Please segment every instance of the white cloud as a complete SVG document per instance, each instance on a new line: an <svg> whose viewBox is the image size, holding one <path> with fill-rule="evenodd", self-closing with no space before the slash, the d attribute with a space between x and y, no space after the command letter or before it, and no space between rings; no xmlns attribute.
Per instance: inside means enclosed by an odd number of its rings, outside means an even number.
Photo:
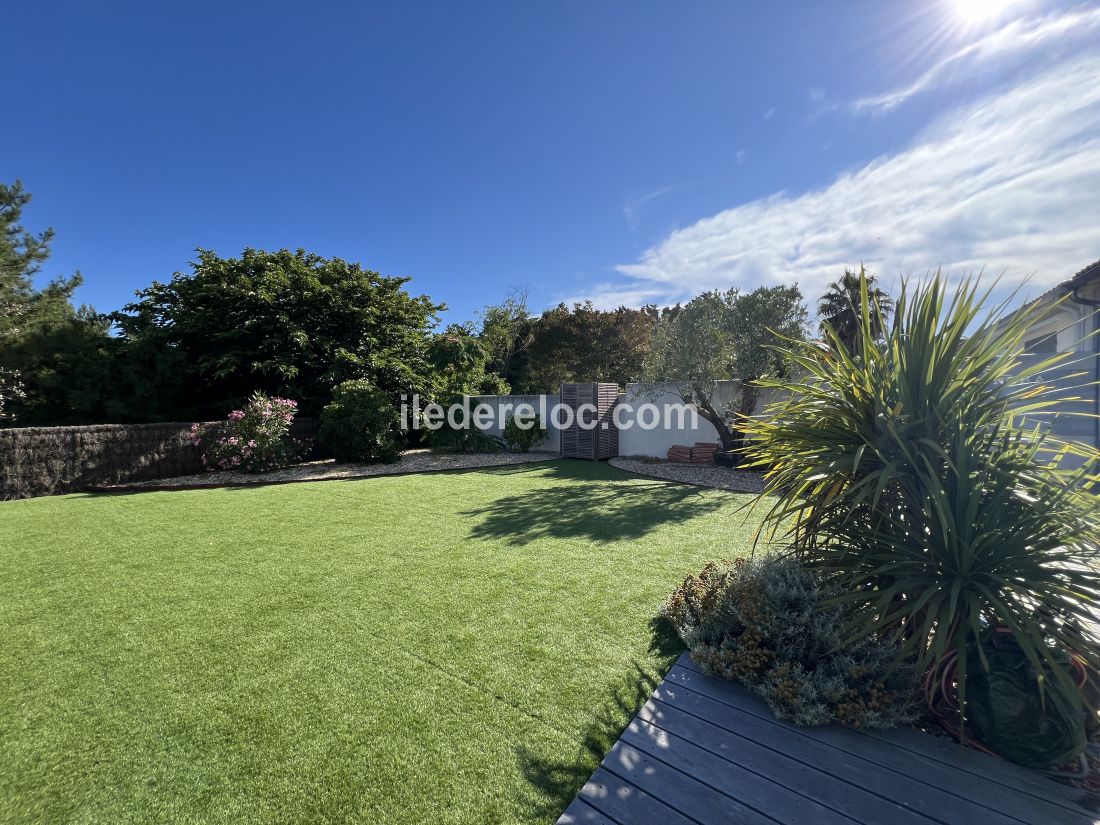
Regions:
<svg viewBox="0 0 1100 825"><path fill-rule="evenodd" d="M776 107L771 107L764 111L763 115L763 119L769 120L775 115L777 111Z"/></svg>
<svg viewBox="0 0 1100 825"><path fill-rule="evenodd" d="M648 205L654 201L670 193L674 187L666 186L647 193L639 197L626 201L623 205L622 210L627 223L631 230L636 230L639 225Z"/></svg>
<svg viewBox="0 0 1100 825"><path fill-rule="evenodd" d="M983 269L1004 274L1007 287L1034 273L1031 292L1061 281L1100 254L1100 55L1066 62L1009 91L943 115L902 152L876 159L857 170L842 175L827 187L797 195L782 192L723 211L674 232L635 262L616 267L627 283L598 285L593 294L604 304L657 302L672 303L707 289L796 281L811 300L847 266L864 263L888 280L899 274L922 274L938 265L955 273Z"/></svg>
<svg viewBox="0 0 1100 825"><path fill-rule="evenodd" d="M740 149L736 152L735 157L736 163L740 165L746 161L748 154L747 150Z"/></svg>
<svg viewBox="0 0 1100 825"><path fill-rule="evenodd" d="M985 63L1003 64L1006 60L1026 56L1056 41L1080 40L1095 37L1100 29L1100 8L1049 15L1044 17L1016 19L934 64L911 83L884 93L858 99L849 105L852 110L858 112L882 112L894 108L915 95L957 79L970 77L975 70Z"/></svg>

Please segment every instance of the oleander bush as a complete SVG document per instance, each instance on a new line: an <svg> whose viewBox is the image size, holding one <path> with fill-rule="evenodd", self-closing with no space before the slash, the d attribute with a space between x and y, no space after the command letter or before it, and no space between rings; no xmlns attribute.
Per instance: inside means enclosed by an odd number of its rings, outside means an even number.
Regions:
<svg viewBox="0 0 1100 825"><path fill-rule="evenodd" d="M392 397L366 380L353 380L342 383L332 390L333 399L323 410L320 416L318 439L340 461L393 463L399 459L400 413Z"/></svg>
<svg viewBox="0 0 1100 825"><path fill-rule="evenodd" d="M844 644L842 608L828 604L817 577L791 557L768 555L757 559L708 563L698 575L687 577L662 608L662 614L676 629L696 662L705 672L745 686L765 700L776 716L801 725L813 726L839 722L856 727L887 728L913 719L919 679L911 662L898 663L896 646L877 638L865 638L854 644Z"/></svg>
<svg viewBox="0 0 1100 825"><path fill-rule="evenodd" d="M290 437L291 425L297 412L297 403L292 400L269 396L256 391L243 408L231 411L226 422L213 427L196 423L192 428L192 442L201 448L203 465L208 471L233 470L254 473L267 472L287 466L297 460L309 446Z"/></svg>
<svg viewBox="0 0 1100 825"><path fill-rule="evenodd" d="M516 415L508 415L502 434L503 442L509 449L524 453L528 452L542 439L545 434L541 427L540 417L536 413L529 416L521 416L518 421Z"/></svg>

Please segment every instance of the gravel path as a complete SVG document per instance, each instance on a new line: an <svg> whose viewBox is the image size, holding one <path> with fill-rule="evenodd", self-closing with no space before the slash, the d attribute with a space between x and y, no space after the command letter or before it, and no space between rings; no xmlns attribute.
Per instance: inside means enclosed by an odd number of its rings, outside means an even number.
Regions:
<svg viewBox="0 0 1100 825"><path fill-rule="evenodd" d="M560 458L557 453L541 452L520 453L448 454L435 454L427 449L406 450L394 464L371 464L337 463L332 460L310 462L263 474L220 472L160 479L96 488L103 490L152 489L176 487L214 487L355 478L510 465L543 461Z"/></svg>
<svg viewBox="0 0 1100 825"><path fill-rule="evenodd" d="M609 460L610 464L617 468L640 475L739 492L758 493L763 490L763 477L761 473L734 469L714 464L704 465L681 464L664 461L646 461L617 457Z"/></svg>

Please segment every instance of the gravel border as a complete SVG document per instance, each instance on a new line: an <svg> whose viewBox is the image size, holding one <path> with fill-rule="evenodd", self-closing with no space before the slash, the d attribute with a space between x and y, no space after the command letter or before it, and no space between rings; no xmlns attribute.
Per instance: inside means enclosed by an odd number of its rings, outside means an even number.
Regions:
<svg viewBox="0 0 1100 825"><path fill-rule="evenodd" d="M714 464L700 465L662 461L644 461L620 457L609 459L610 465L622 470L644 476L736 492L759 493L763 490L763 477L762 473L735 469Z"/></svg>
<svg viewBox="0 0 1100 825"><path fill-rule="evenodd" d="M92 488L97 491L109 492L139 490L157 490L181 488L196 489L359 478L469 469L540 462L559 458L558 453L542 452L518 453L432 453L428 448L404 451L398 461L390 464L337 463L332 459L305 463L262 474L254 474L226 471L159 479Z"/></svg>

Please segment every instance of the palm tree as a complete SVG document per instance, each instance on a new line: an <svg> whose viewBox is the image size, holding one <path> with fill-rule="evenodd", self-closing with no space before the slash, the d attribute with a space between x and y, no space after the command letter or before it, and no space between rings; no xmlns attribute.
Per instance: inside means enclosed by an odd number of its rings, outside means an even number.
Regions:
<svg viewBox="0 0 1100 825"><path fill-rule="evenodd" d="M818 313L823 336L828 326L836 333L850 354L858 349L861 326L858 308L861 304L861 282L865 280L871 307L877 305L882 313L871 313L871 331L874 339L879 340L884 334L883 324L893 307L893 302L887 293L877 287L877 278L861 265L859 273L846 269L841 279L831 284L819 301Z"/></svg>

